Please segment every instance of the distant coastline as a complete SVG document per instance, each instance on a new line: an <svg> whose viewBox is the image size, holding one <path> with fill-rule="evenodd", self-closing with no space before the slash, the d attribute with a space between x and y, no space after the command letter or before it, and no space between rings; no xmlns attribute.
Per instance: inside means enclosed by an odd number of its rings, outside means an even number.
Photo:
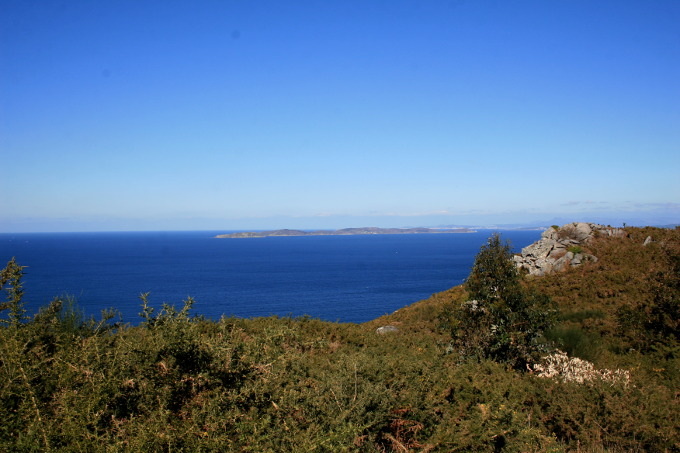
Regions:
<svg viewBox="0 0 680 453"><path fill-rule="evenodd" d="M283 229L267 231L245 232L241 232L217 235L216 238L255 238L274 237L297 236L324 236L347 235L394 234L430 234L463 233L473 233L477 230L466 228L449 228L445 229L425 228L387 228L365 227L363 228L348 228L336 230L321 230L309 231L289 229Z"/></svg>

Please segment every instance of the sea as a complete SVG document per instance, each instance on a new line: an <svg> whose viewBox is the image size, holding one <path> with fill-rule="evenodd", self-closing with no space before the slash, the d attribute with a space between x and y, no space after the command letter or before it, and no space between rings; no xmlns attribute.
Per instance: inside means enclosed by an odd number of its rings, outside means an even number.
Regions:
<svg viewBox="0 0 680 453"><path fill-rule="evenodd" d="M472 233L282 237L238 239L218 239L213 236L231 231L47 233L0 234L0 269L13 257L24 267L24 306L31 315L57 297L70 297L85 316L99 318L102 310L113 308L119 312L124 323L139 324L141 307L140 294L149 293L149 304L159 310L164 302L181 308L188 296L196 300L191 313L216 320L223 316L251 317L268 316L309 316L329 321L361 323L389 313L464 282L481 247L495 231L480 230ZM541 230L505 230L498 233L517 251L539 239Z"/></svg>

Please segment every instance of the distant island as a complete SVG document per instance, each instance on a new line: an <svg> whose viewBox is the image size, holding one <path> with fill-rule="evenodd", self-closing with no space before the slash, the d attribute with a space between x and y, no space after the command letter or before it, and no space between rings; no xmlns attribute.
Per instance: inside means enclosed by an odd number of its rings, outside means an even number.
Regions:
<svg viewBox="0 0 680 453"><path fill-rule="evenodd" d="M445 229L423 228L387 228L365 227L363 228L348 228L336 230L324 230L308 231L289 229L283 229L267 231L247 232L241 232L217 235L216 238L256 238L271 237L294 236L321 236L344 235L395 234L425 234L458 233L473 233L477 231L466 228L451 228Z"/></svg>

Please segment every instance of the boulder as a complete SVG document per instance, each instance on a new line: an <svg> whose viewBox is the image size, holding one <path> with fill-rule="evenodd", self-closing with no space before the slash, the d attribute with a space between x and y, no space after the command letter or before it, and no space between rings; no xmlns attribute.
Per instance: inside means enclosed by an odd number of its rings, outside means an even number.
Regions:
<svg viewBox="0 0 680 453"><path fill-rule="evenodd" d="M382 335L390 333L398 332L400 330L396 327L387 325L389 326L382 326L376 329L376 334Z"/></svg>
<svg viewBox="0 0 680 453"><path fill-rule="evenodd" d="M518 268L527 272L531 275L540 276L554 272L565 270L573 266L578 266L588 261L594 262L598 260L594 255L583 252L581 246L586 246L594 237L625 237L627 233L622 229L609 227L597 224L580 222L575 222L559 227L551 227L543 232L540 240L522 249L521 253L513 258L515 263Z"/></svg>

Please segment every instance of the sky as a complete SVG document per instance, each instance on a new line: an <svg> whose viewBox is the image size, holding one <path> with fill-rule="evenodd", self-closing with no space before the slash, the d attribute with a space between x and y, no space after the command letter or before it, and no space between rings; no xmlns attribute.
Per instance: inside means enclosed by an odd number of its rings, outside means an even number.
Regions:
<svg viewBox="0 0 680 453"><path fill-rule="evenodd" d="M610 224L680 224L680 2L676 0L548 1L340 0L108 1L0 0L0 232L155 230L212 230L527 224L539 222L597 221Z"/></svg>

